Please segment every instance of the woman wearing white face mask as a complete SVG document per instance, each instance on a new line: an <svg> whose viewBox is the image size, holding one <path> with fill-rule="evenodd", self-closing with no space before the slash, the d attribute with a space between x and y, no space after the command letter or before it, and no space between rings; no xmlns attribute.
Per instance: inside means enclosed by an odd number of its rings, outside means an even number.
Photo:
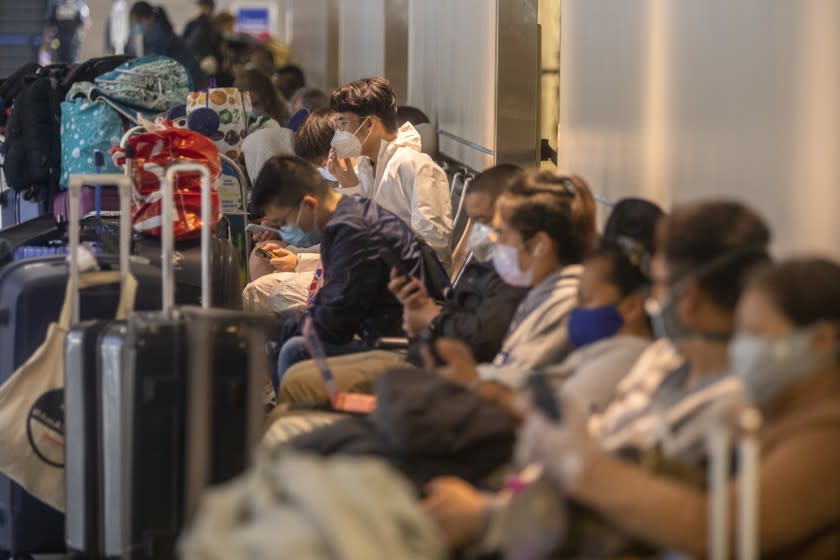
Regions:
<svg viewBox="0 0 840 560"><path fill-rule="evenodd" d="M765 418L760 437L758 540L762 558L836 559L840 548L840 326L840 265L826 261L816 259L791 261L762 270L751 279L739 303L737 314L738 333L731 345L730 367ZM658 548L683 551L693 557L706 557L706 495L675 481L653 475L598 451L581 430L565 425L550 425L534 414L523 431L530 432L523 454L530 460L543 461L570 497L598 511L622 530ZM569 469L568 457L576 457L576 468Z"/></svg>
<svg viewBox="0 0 840 560"><path fill-rule="evenodd" d="M445 375L464 383L473 383L480 379L517 387L529 370L560 362L573 349L568 339L566 326L570 312L577 305L578 287L583 258L593 247L595 236L595 204L588 186L581 178L547 171L527 174L497 200L494 223L492 262L498 274L507 284L531 288L514 316L500 351L491 364L475 366L467 348L447 340L443 344L444 358L450 365L443 370Z"/></svg>

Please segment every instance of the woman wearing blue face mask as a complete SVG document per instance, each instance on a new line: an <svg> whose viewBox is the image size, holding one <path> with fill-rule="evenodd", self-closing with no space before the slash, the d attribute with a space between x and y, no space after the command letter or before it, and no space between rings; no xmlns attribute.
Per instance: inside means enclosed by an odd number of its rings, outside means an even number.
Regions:
<svg viewBox="0 0 840 560"><path fill-rule="evenodd" d="M616 386L653 340L649 318L644 308L645 291L649 284L649 278L642 268L646 256L641 246L628 238L618 240L623 244L607 243L586 259L580 285L578 306L571 312L568 325L569 340L576 350L561 364L545 371L563 380L563 392L577 400L588 411L599 411L611 400Z"/></svg>
<svg viewBox="0 0 840 560"><path fill-rule="evenodd" d="M840 338L840 265L822 260L814 259L787 262L765 268L752 275L737 306L737 332L730 346L732 373L743 381L747 393L763 415L758 470L758 557L764 559L835 560L840 549ZM524 461L542 463L553 480L562 488L566 498L593 510L627 535L661 551L678 551L694 558L709 558L707 534L708 495L669 476L660 476L607 452L594 443L580 422L571 417L553 425L537 414L531 414L524 427L519 457ZM447 502L439 496L427 507L452 542L463 544L477 537L492 508L460 481L445 479L432 484L447 488ZM707 417L697 431L707 432L720 424L722 408ZM736 502L735 480L729 483L730 503ZM730 524L736 516L730 512Z"/></svg>

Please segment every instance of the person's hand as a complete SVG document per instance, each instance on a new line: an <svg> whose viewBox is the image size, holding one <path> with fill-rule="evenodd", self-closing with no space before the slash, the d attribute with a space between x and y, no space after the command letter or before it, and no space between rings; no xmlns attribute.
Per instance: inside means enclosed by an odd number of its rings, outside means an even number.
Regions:
<svg viewBox="0 0 840 560"><path fill-rule="evenodd" d="M279 248L272 251L270 251L274 256L270 261L270 263L274 268L276 272L294 272L298 264L298 256L287 249Z"/></svg>
<svg viewBox="0 0 840 560"><path fill-rule="evenodd" d="M582 407L571 398L565 398L558 404L563 418L560 422L553 422L532 405L519 435L515 457L520 466L536 462L543 464L548 474L562 487L566 487L573 483L585 463L591 456L600 452L597 442L592 438L587 429L587 416Z"/></svg>
<svg viewBox="0 0 840 560"><path fill-rule="evenodd" d="M255 244L262 243L271 240L278 240L281 238L274 232L259 231L252 234L252 239ZM261 220L260 225L268 227L273 227L271 221L267 219Z"/></svg>
<svg viewBox="0 0 840 560"><path fill-rule="evenodd" d="M451 548L456 549L464 547L479 538L485 513L486 505L480 493L466 481L453 477L440 477L432 480L426 487L427 498L422 502L421 506L425 513L435 522Z"/></svg>
<svg viewBox="0 0 840 560"><path fill-rule="evenodd" d="M425 329L429 327L432 322L441 312L437 304L427 298L425 304L419 308L404 307L403 312L403 329L409 337L416 337Z"/></svg>
<svg viewBox="0 0 840 560"><path fill-rule="evenodd" d="M524 418L522 402L524 400L522 394L511 388L493 381L488 381L480 383L475 389L475 392L484 400L496 406L509 416L516 425L520 424Z"/></svg>
<svg viewBox="0 0 840 560"><path fill-rule="evenodd" d="M339 158L335 150L331 148L327 161L327 169L338 181L341 187L346 188L352 188L359 186L359 180L357 176L351 159L347 158Z"/></svg>
<svg viewBox="0 0 840 560"><path fill-rule="evenodd" d="M419 309L425 306L431 301L424 284L416 278L409 276L402 275L394 268L391 269L388 288L406 309Z"/></svg>
<svg viewBox="0 0 840 560"><path fill-rule="evenodd" d="M463 385L470 385L479 379L479 375L475 359L469 347L461 341L453 339L436 339L435 344L435 351L439 358L444 362L444 366L437 366L429 348L423 347L422 352L426 368L436 370L440 375Z"/></svg>

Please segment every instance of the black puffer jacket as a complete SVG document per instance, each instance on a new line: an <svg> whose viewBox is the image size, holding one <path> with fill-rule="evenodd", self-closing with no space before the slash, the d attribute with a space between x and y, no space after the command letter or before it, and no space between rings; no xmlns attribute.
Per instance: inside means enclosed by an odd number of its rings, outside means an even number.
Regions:
<svg viewBox="0 0 840 560"><path fill-rule="evenodd" d="M454 338L466 343L479 363L491 363L500 350L512 319L518 306L528 292L528 288L521 288L507 285L496 272L492 264L474 261L467 265L459 282L452 291L441 312L432 322L430 328L436 337ZM409 350L409 360L416 365L422 365L418 342L413 340Z"/></svg>

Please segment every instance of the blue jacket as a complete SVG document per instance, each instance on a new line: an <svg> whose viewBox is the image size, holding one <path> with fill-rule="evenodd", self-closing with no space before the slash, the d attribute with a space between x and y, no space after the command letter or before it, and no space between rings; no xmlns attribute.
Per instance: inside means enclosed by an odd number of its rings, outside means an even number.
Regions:
<svg viewBox="0 0 840 560"><path fill-rule="evenodd" d="M421 243L409 227L398 217L371 200L344 195L339 202L332 218L324 229L321 244L321 256L324 269L324 284L314 300L310 310L317 332L324 342L334 344L350 343L356 334L369 343L382 336L402 336L402 306L387 288L391 271L380 255L384 249L401 258L411 275L424 280L428 287L443 270L430 248L421 249ZM439 267L438 271L429 270L430 266Z"/></svg>

